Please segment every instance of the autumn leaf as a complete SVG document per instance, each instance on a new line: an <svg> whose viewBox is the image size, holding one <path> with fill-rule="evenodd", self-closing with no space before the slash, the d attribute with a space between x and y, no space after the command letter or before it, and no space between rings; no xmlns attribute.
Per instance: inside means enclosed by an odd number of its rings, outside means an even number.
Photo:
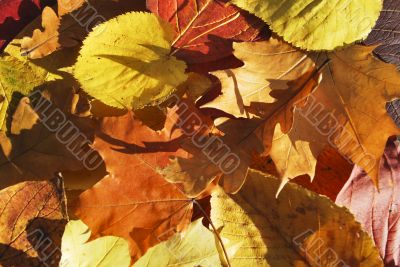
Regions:
<svg viewBox="0 0 400 267"><path fill-rule="evenodd" d="M30 22L37 16L40 15L40 10L45 6L40 1L36 0L32 1L12 0L3 0L0 4L0 10L2 11L0 14L0 52L2 52L6 45ZM50 4L54 1L47 1L48 4Z"/></svg>
<svg viewBox="0 0 400 267"><path fill-rule="evenodd" d="M152 246L167 239L175 233L184 230L190 221L192 209L192 201L186 197L179 187L166 181L156 169L168 165L170 156L178 155L185 156L186 152L180 148L180 141L183 137L182 130L176 127L179 113L171 109L164 129L160 131L155 131L144 125L130 111L125 116L104 118L93 145L103 158L109 174L92 188L82 193L76 205L76 215L89 226L94 237L109 235L122 237L129 241L132 258L137 259Z"/></svg>
<svg viewBox="0 0 400 267"><path fill-rule="evenodd" d="M279 179L251 170L248 175L247 180L241 191L235 195L228 195L221 189L213 193L211 201L211 219L217 227L222 226L221 236L234 241L241 241L242 245L231 260L232 266L333 266L337 265L360 266L383 266L379 253L367 233L362 230L361 226L346 209L337 206L327 198L316 194L291 183L284 188L277 200L274 195L280 184Z"/></svg>
<svg viewBox="0 0 400 267"><path fill-rule="evenodd" d="M114 17L130 11L139 10L144 10L144 0L136 1L126 1L122 0L117 2L112 2L105 0L95 0L91 1L75 0L58 0L58 8L56 13L52 8L46 8L42 13L42 25L43 31L36 26L32 34L29 32L23 35L21 46L21 50L23 54L33 59L41 58L63 48L67 48L71 47L80 46L87 35L92 29L96 25Z"/></svg>
<svg viewBox="0 0 400 267"><path fill-rule="evenodd" d="M400 128L400 99L399 99L392 101L386 104L388 112L389 113L395 122L398 127Z"/></svg>
<svg viewBox="0 0 400 267"><path fill-rule="evenodd" d="M248 111L258 116L253 120L226 120L218 125L218 130L223 133L223 136L216 135L209 139L201 142L203 144L189 144L185 148L192 156L188 158L177 158L162 172L170 182L181 182L194 185L191 190L184 191L190 196L194 196L206 188L209 182L219 176L226 192L235 193L239 191L245 179L247 171L254 153L266 155L273 153L278 156L273 159L279 164L278 158L288 154L280 154L276 151L271 151L271 147L275 138L274 134L275 126L282 127L283 134L289 132L293 124L293 113L296 107L298 108L305 104L307 97L318 85L320 81L320 76L317 68L313 68L314 64L305 54L273 38L271 41L251 44L243 43L236 46L245 47L249 50L255 50L265 46L266 54L273 53L285 55L292 53L293 59L285 59L286 67L276 73L267 68L277 80L272 82L273 88L269 87L270 82L266 81L258 63L260 55L251 56L246 64L251 64L230 72L231 76L221 82L227 86L223 89L226 94L203 106L218 108L224 111L231 111L236 115L245 116L245 109L248 104ZM301 167L301 174L306 173L314 174L316 159L312 165L309 161L305 164L295 163L287 168L287 172L280 172L282 178L290 174L293 168ZM280 81L279 76L304 63L305 69L299 69L288 75L289 81ZM243 81L246 75L260 72L260 76L256 74L255 83ZM235 76L234 71L243 77Z"/></svg>
<svg viewBox="0 0 400 267"><path fill-rule="evenodd" d="M218 250L219 245L214 233L202 225L202 219L198 219L190 224L186 232L184 233L177 233L168 240L163 242L148 250L149 251L134 264L135 267L139 267L143 266L150 267L179 266L183 267L198 266L223 266L220 257L224 257ZM224 241L229 256L233 256L238 248L240 244L230 242L227 238Z"/></svg>
<svg viewBox="0 0 400 267"><path fill-rule="evenodd" d="M338 47L366 38L377 20L382 7L382 0L373 0L369 1L363 0L348 1L344 0L337 1L323 0L300 0L302 1L288 0L283 1L277 0L232 0L232 3L252 13L261 18L270 26L271 30L283 37L286 41L300 48L307 50L332 50Z"/></svg>
<svg viewBox="0 0 400 267"><path fill-rule="evenodd" d="M189 65L200 64L204 73L208 67L206 63L215 62L224 65L229 61L232 54L232 41L254 41L260 38L259 36L264 24L261 20L241 10L225 1L217 0L186 1L180 0L147 0L147 6L149 10L171 24L174 28L176 33L175 38L172 43L172 54L188 63Z"/></svg>
<svg viewBox="0 0 400 267"><path fill-rule="evenodd" d="M100 266L98 267L115 266L128 267L130 263L129 247L127 242L122 238L111 236L105 236L89 242L88 243L91 233L89 229L82 221L76 220L72 220L66 225L62 240L61 250L62 254L60 265L65 267L72 266L70 267L83 266Z"/></svg>
<svg viewBox="0 0 400 267"><path fill-rule="evenodd" d="M38 68L26 61L22 61L12 56L5 55L0 57L0 125L0 129L4 131L8 129L6 127L7 113L8 109L17 94L22 94L27 95L37 86L41 85L45 81L47 73L44 69Z"/></svg>
<svg viewBox="0 0 400 267"><path fill-rule="evenodd" d="M25 182L7 188L0 191L0 210L2 211L0 215L0 262L2 266L57 266L61 256L61 251L58 249L61 244L61 238L67 218L65 207L65 199L63 186L61 178L56 178L50 181L38 182Z"/></svg>
<svg viewBox="0 0 400 267"><path fill-rule="evenodd" d="M380 169L379 192L368 175L359 167L355 166L350 178L337 197L336 202L338 205L342 205L350 209L357 219L374 240L386 265L389 266L399 266L400 262L400 255L398 250L400 238L399 231L399 210L400 204L398 183L400 182L400 147L395 138L391 138L387 144L384 155L380 163Z"/></svg>
<svg viewBox="0 0 400 267"><path fill-rule="evenodd" d="M392 0L383 0L383 8L377 21L374 27L368 36L368 37L363 43L367 45L378 45L374 50L374 54L386 62L394 64L399 68L400 66L400 53L398 52L400 48L400 37L399 26L397 22L399 18L400 8L398 1Z"/></svg>
<svg viewBox="0 0 400 267"><path fill-rule="evenodd" d="M244 66L236 69L213 72L212 74L218 77L221 83L222 88L221 95L216 98L212 101L202 106L204 108L213 108L218 109L239 118L250 118L258 115L265 118L272 116L275 111L274 105L277 106L290 97L295 94L295 90L290 88L290 84L298 80L310 70L315 67L314 61L305 53L278 39L271 37L268 41L249 43L234 43L233 47L235 56L244 62ZM276 64L264 64L267 62L276 62ZM289 95L289 97L281 97L285 94Z"/></svg>
<svg viewBox="0 0 400 267"><path fill-rule="evenodd" d="M0 131L0 187L2 188L28 179L37 180L41 180L51 178L55 172L69 170L79 170L84 167L85 157L89 153L90 129L93 122L90 118L75 118L64 113L65 118L69 118L71 121L62 123L62 127L54 124L48 128L50 124L43 124L40 119L44 120L43 113L35 111L33 107L41 103L49 108L48 110L54 111L57 106L49 106L43 102L34 102L34 105L26 96L21 100L16 110L11 123L11 134L8 136ZM76 136L77 132L82 135Z"/></svg>
<svg viewBox="0 0 400 267"><path fill-rule="evenodd" d="M167 99L172 93L176 91L178 86L188 78L185 72L186 64L169 55L173 36L173 32L170 26L155 16L147 13L136 13L132 12L120 16L96 27L94 31L90 33L83 46L75 68L74 75L79 81L86 92L90 95L113 107L138 109L148 105L153 105Z"/></svg>

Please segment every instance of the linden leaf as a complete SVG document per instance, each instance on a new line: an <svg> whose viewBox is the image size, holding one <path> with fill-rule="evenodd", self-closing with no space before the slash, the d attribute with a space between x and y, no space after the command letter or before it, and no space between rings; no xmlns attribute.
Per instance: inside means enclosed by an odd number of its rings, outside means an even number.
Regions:
<svg viewBox="0 0 400 267"><path fill-rule="evenodd" d="M172 93L176 91L178 86L188 78L185 72L186 64L170 55L171 45L174 34L169 24L161 20L154 15L146 13L138 13L132 12L120 16L96 27L88 36L80 52L80 56L75 66L74 75L79 81L86 92L90 95L113 107L138 109L147 105L153 105L167 99Z"/></svg>
<svg viewBox="0 0 400 267"><path fill-rule="evenodd" d="M376 24L372 30L368 37L363 43L367 45L379 45L374 49L374 54L386 62L394 64L400 69L400 27L397 22L400 18L400 5L398 1L394 0L383 0L383 8Z"/></svg>
<svg viewBox="0 0 400 267"><path fill-rule="evenodd" d="M400 212L399 214L400 202L399 196L400 168L400 147L399 143L395 141L395 138L391 138L387 144L384 155L380 163L380 169L379 192L372 182L370 177L359 167L356 165L349 179L337 197L336 202L338 205L342 205L350 209L357 219L374 240L386 265L389 266L399 266L400 262L399 245L400 238L399 225Z"/></svg>
<svg viewBox="0 0 400 267"><path fill-rule="evenodd" d="M173 48L173 54L186 62L190 65L197 64L201 64L201 69L208 68L207 63L214 62L219 62L219 64L225 64L229 61L232 54L232 49L231 45L232 41L253 41L257 39L264 24L260 19L241 10L225 1L217 0L183 1L185 0L147 0L147 6L149 10L171 24L177 33L172 44Z"/></svg>
<svg viewBox="0 0 400 267"><path fill-rule="evenodd" d="M122 238L111 236L105 236L88 242L91 234L90 230L81 220L72 220L66 225L62 240L61 248L62 254L60 266L70 267L83 266L93 266L106 267L108 266L129 267L131 259L129 253L129 247L127 242Z"/></svg>
<svg viewBox="0 0 400 267"><path fill-rule="evenodd" d="M379 253L370 237L362 229L360 224L356 222L353 215L345 208L338 207L326 197L320 196L297 185L289 183L281 193L278 199L275 198L275 193L280 184L279 180L256 171L250 170L245 184L240 192L235 195L228 195L220 189L213 194L211 200L211 219L217 227L223 227L220 235L233 241L241 241L242 245L234 256L230 259L233 266L383 266Z"/></svg>
<svg viewBox="0 0 400 267"><path fill-rule="evenodd" d="M358 40L366 38L377 20L382 7L382 0L355 0L351 1L343 0L334 1L328 0L250 0L232 0L232 3L250 12L263 19L271 28L271 30L283 37L286 41L300 48L308 50L332 50L336 48L347 44L351 44Z"/></svg>
<svg viewBox="0 0 400 267"><path fill-rule="evenodd" d="M59 248L61 244L61 238L67 218L65 203L65 198L62 180L58 177L50 181L36 182L25 182L7 188L0 191L0 264L3 266L57 266L61 256L61 252Z"/></svg>
<svg viewBox="0 0 400 267"><path fill-rule="evenodd" d="M134 265L134 267L156 267L179 266L183 267L202 266L222 266L220 258L221 257L218 247L217 240L212 232L202 225L202 219L198 219L190 224L186 232L182 233L177 233L168 240L163 242L148 250L145 255L138 260ZM228 254L230 257L234 255L239 246L225 239L224 241Z"/></svg>

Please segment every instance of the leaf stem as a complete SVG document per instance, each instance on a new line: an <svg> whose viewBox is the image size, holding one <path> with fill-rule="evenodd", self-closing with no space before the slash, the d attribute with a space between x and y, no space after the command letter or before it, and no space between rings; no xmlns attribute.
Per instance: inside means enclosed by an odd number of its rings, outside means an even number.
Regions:
<svg viewBox="0 0 400 267"><path fill-rule="evenodd" d="M228 267L232 267L231 266L227 251L221 238L217 230L207 213L197 201L196 199L192 199L193 203L196 204L199 209L205 217L212 227L220 243L223 250L224 255L226 259Z"/></svg>

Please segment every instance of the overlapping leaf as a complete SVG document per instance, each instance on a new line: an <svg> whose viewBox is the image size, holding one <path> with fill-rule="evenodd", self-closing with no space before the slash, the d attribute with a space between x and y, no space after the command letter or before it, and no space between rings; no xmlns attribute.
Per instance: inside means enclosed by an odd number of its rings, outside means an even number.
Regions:
<svg viewBox="0 0 400 267"><path fill-rule="evenodd" d="M176 34L175 38L172 44L173 48L172 53L189 64L197 64L201 63L203 71L207 70L206 63L218 61L220 65L226 65L232 54L232 41L253 41L257 39L264 25L262 21L255 17L222 0L202 0L198 1L192 0L187 1L181 0L147 0L147 8L169 23L174 27Z"/></svg>
<svg viewBox="0 0 400 267"><path fill-rule="evenodd" d="M121 238L112 236L105 236L92 241L87 242L90 237L91 233L87 226L81 221L78 220L74 221L69 221L65 228L65 229L62 239L62 244L61 248L62 256L60 263L61 266L69 267L84 266L94 266L103 267L112 266L129 267L131 259L129 253L129 247L127 241Z"/></svg>
<svg viewBox="0 0 400 267"><path fill-rule="evenodd" d="M187 78L185 71L187 65L169 54L174 33L170 26L154 15L146 13L136 13L132 12L120 16L96 27L94 31L90 33L84 44L74 70L74 75L79 81L86 92L90 95L113 107L138 109L148 105L153 105L167 99Z"/></svg>
<svg viewBox="0 0 400 267"><path fill-rule="evenodd" d="M213 233L202 225L202 219L198 219L192 223L184 234L177 233L167 241L165 241L150 249L134 266L137 267L143 266L150 267L155 267L178 266L184 267L197 266L222 266L220 257L224 257L218 249L219 244L216 244L217 240L214 233ZM239 244L233 243L226 239L224 241L229 256L233 256L237 249Z"/></svg>
<svg viewBox="0 0 400 267"><path fill-rule="evenodd" d="M61 179L57 178L50 181L40 182L26 182L18 184L0 191L0 264L3 266L57 266L61 256L61 252L59 248L61 244L61 238L66 222L65 198Z"/></svg>
<svg viewBox="0 0 400 267"><path fill-rule="evenodd" d="M303 49L310 50L332 50L338 47L366 38L371 29L375 24L379 16L382 6L381 0L356 0L352 1L342 0L337 1L323 0L287 0L283 1L279 0L231 0L234 4L256 15L261 18L270 25L271 29L282 37L288 42Z"/></svg>
<svg viewBox="0 0 400 267"><path fill-rule="evenodd" d="M368 37L364 42L364 44L369 45L379 45L375 48L374 52L377 56L386 62L394 64L399 68L400 66L400 52L399 54L400 46L400 26L398 22L400 18L400 6L397 0L383 0L383 8L381 12L378 20Z"/></svg>
<svg viewBox="0 0 400 267"><path fill-rule="evenodd" d="M338 207L325 197L317 195L294 184L289 184L281 193L278 199L274 197L280 183L278 179L250 170L248 179L240 192L235 195L229 195L219 190L212 195L211 204L211 219L217 227L222 226L221 236L234 241L241 241L242 245L231 260L232 266L333 266L337 265L360 266L383 266L379 253L370 237L362 230L361 226L348 211L347 209Z"/></svg>
<svg viewBox="0 0 400 267"><path fill-rule="evenodd" d="M104 119L94 142L94 147L101 155L104 160L109 175L102 180L92 188L84 192L80 197L76 208L78 217L88 225L94 236L113 235L123 237L130 242L131 256L136 259L145 253L148 248L172 236L174 232L183 230L190 222L192 203L182 192L179 187L168 182L158 173L157 168L168 165L170 156L179 155L184 157L187 153L180 148L180 143L183 136L182 130L176 128L180 114L171 109L163 130L157 132L144 125L130 112L121 117L110 117Z"/></svg>
<svg viewBox="0 0 400 267"><path fill-rule="evenodd" d="M400 254L399 250L400 240L400 226L399 222L400 210L399 187L400 179L400 147L393 137L388 143L383 157L380 163L380 169L379 192L372 182L370 177L358 166L354 168L350 178L339 194L336 200L337 204L348 207L369 234L373 238L378 249L387 266L400 266Z"/></svg>

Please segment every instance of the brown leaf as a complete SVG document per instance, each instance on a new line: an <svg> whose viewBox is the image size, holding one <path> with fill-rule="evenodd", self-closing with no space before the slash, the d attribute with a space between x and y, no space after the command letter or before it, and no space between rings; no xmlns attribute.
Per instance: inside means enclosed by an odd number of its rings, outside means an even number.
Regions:
<svg viewBox="0 0 400 267"><path fill-rule="evenodd" d="M25 182L7 188L0 191L0 262L2 266L57 266L61 256L61 239L67 219L63 186L61 178L56 178L50 181L36 182Z"/></svg>
<svg viewBox="0 0 400 267"><path fill-rule="evenodd" d="M123 237L130 242L132 258L136 259L145 253L147 249L171 236L174 232L183 230L190 221L192 210L192 202L185 195L178 186L167 182L156 169L168 166L170 156L176 156L187 157L187 152L180 148L181 141L188 138L183 134L183 130L177 127L180 112L174 108L169 110L165 126L161 131L155 131L146 126L130 112L120 117L112 117L104 118L95 139L94 147L100 154L104 160L109 174L93 187L81 194L76 205L76 215L89 226L94 237L112 235Z"/></svg>

